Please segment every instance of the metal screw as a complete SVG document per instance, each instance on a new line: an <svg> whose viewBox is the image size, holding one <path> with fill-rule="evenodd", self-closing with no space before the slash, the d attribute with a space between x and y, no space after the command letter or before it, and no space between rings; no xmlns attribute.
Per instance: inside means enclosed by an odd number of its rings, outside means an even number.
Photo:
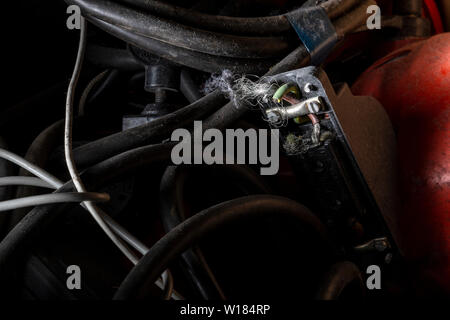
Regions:
<svg viewBox="0 0 450 320"><path fill-rule="evenodd" d="M316 88L313 84L309 83L306 83L304 87L304 92L306 93L310 93L311 91L315 91L316 89Z"/></svg>
<svg viewBox="0 0 450 320"><path fill-rule="evenodd" d="M311 112L311 113L315 113L319 112L321 108L321 104L315 101L313 101L309 103L309 108Z"/></svg>
<svg viewBox="0 0 450 320"><path fill-rule="evenodd" d="M164 102L165 102L167 96L166 93L165 89L161 88L157 88L154 93L155 95L155 102L156 104L160 104Z"/></svg>

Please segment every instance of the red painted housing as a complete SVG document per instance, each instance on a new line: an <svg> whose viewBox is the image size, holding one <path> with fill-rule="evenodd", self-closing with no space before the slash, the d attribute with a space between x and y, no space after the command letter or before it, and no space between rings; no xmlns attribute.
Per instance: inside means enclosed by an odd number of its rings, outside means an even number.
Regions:
<svg viewBox="0 0 450 320"><path fill-rule="evenodd" d="M445 33L406 46L390 54L373 65L359 78L352 88L353 94L374 96L383 104L390 116L396 130L398 142L402 209L395 218L398 222L398 234L394 235L403 254L419 271L420 276L430 285L450 293L450 123L449 119L450 107L450 33Z"/></svg>

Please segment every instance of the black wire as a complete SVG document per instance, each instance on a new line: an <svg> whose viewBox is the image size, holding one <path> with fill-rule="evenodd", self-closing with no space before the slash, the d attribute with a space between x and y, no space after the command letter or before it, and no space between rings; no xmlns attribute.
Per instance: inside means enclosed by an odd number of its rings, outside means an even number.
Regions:
<svg viewBox="0 0 450 320"><path fill-rule="evenodd" d="M33 141L26 152L25 159L39 167L45 168L50 155L53 151L61 142L61 138L64 133L64 119L62 119L57 121L42 131ZM15 199L38 194L39 188L28 186L21 186L16 189ZM28 208L19 208L14 210L10 216L9 226L11 227L17 224L29 210ZM30 176L33 175L21 167L19 174L23 176ZM80 118L76 119L78 123Z"/></svg>
<svg viewBox="0 0 450 320"><path fill-rule="evenodd" d="M141 36L130 31L106 22L91 16L85 18L98 27L110 34L126 42L142 49L150 53L175 63L199 70L212 73L221 71L227 69L239 74L243 73L262 74L275 62L271 59L243 59L215 56L182 48Z"/></svg>
<svg viewBox="0 0 450 320"><path fill-rule="evenodd" d="M114 70L109 70L105 78L93 89L91 94L89 94L89 97L86 103L91 104L109 89L114 83L118 78L121 72L117 69L112 69Z"/></svg>
<svg viewBox="0 0 450 320"><path fill-rule="evenodd" d="M224 97L216 90L194 103L182 109L144 125L111 135L76 148L73 152L75 161L78 167L85 168L120 153L135 147L156 141L170 134L174 129L192 124L194 120L198 120L207 115L223 101ZM215 127L218 128L225 128L237 120L249 109L245 108L237 108L230 102L211 115L204 123L204 129ZM289 70L297 67L306 65L309 61L309 55L304 47L299 47L284 59L273 67L266 75L270 75Z"/></svg>
<svg viewBox="0 0 450 320"><path fill-rule="evenodd" d="M78 167L86 168L96 163L130 149L136 147L160 140L171 134L174 129L191 125L194 120L200 119L215 109L218 103L225 100L221 93L216 92L202 98L194 103L172 113L157 119L147 124L120 132L86 144L74 149L74 158Z"/></svg>
<svg viewBox="0 0 450 320"><path fill-rule="evenodd" d="M347 261L343 261L332 265L322 278L322 279L316 294L316 299L321 300L338 300L346 289L352 289L352 298L363 298L365 294L365 288L360 271L354 263Z"/></svg>
<svg viewBox="0 0 450 320"><path fill-rule="evenodd" d="M118 138L119 142L117 147L113 146L114 138L110 141L101 139L97 145L101 149L87 148L87 155L79 152L79 160L85 167L112 156L112 157L87 170L83 175L91 179L87 179L93 186L131 172L142 169L155 161L162 160L168 161L173 143L142 147L124 152L137 145L147 143L153 136L158 136L156 128L141 141L138 137L150 128L144 126L135 132L138 143L125 139ZM0 274L3 278L7 274L5 270L14 260L10 258L21 252L21 248L32 239L40 230L45 230L45 226L59 213L65 212L67 206L55 205L46 205L34 209L21 220L0 244ZM223 107L206 121L208 127L218 126L223 128L235 121L245 112L245 108L236 108L230 103ZM268 74L274 74L308 64L309 56L304 47L299 47L273 68ZM212 104L221 102L220 95L216 93L209 95ZM108 146L112 146L110 150L103 150L101 146L105 140ZM61 188L58 192L73 190L70 185ZM170 118L173 125L182 119ZM108 155L102 155L104 151Z"/></svg>
<svg viewBox="0 0 450 320"><path fill-rule="evenodd" d="M85 16L89 16L94 17L121 28L130 31L135 34L173 45L179 47L216 56L220 56L238 58L261 58L278 57L284 54L289 48L288 42L284 39L280 37L247 37L224 34L207 31L186 26L129 8L107 0L65 0L70 4L79 6Z"/></svg>
<svg viewBox="0 0 450 320"><path fill-rule="evenodd" d="M335 28L337 34L339 38L344 38L346 34L348 34L352 31L365 24L366 19L367 21L367 9L370 5L375 4L374 0L361 0L361 3L349 12L338 19L334 23Z"/></svg>
<svg viewBox="0 0 450 320"><path fill-rule="evenodd" d="M123 70L131 72L139 71L144 69L144 65L139 61L127 50L100 46L98 45L89 45L86 50L86 59L93 64L103 69L114 69Z"/></svg>
<svg viewBox="0 0 450 320"><path fill-rule="evenodd" d="M28 247L34 245L39 236L44 233L51 223L55 219L60 215L68 212L74 204L66 204L62 205L52 204L35 207L30 211L25 216L5 237L0 243L0 284L0 297L10 297L10 287L7 286L15 269L15 263ZM97 189L117 179L123 178L136 173L149 167L157 163L169 164L170 158L170 152L173 146L170 144L161 144L134 149L116 156L100 163L83 172L81 176L86 186L90 189ZM74 191L74 185L69 181L56 191L58 193Z"/></svg>
<svg viewBox="0 0 450 320"><path fill-rule="evenodd" d="M141 299L146 297L146 288L157 279L163 270L177 257L208 234L229 224L244 220L261 219L267 217L276 217L289 218L300 222L302 227L306 227L316 235L318 239L311 239L312 242L320 243L324 245L328 244L328 239L325 227L316 216L311 213L308 209L296 202L287 198L264 195L244 197L225 202L202 211L189 218L173 229L158 241L131 271L120 286L114 297L118 300L129 299Z"/></svg>
<svg viewBox="0 0 450 320"><path fill-rule="evenodd" d="M140 145L151 142L157 137L162 137L168 134L175 128L192 123L194 120L198 120L209 113L220 101L223 97L215 91L198 101L199 103L207 101L207 103L199 105L195 103L176 112L163 117L151 123L103 138L80 147L74 150L74 155L77 165L81 167L87 167L114 155ZM230 102L218 110L207 119L204 124L204 128L225 128L241 117L248 109L244 108L237 108ZM310 62L310 56L304 46L300 46L268 71L265 75L272 75L305 66Z"/></svg>
<svg viewBox="0 0 450 320"><path fill-rule="evenodd" d="M182 166L169 166L164 173L160 185L160 214L166 233L182 222L185 217L183 206L183 199L185 183L188 174L192 174L194 172L192 167ZM187 250L181 257L186 280L187 280L203 299L210 300L225 300L225 296L207 262L199 248L192 250ZM260 176L247 166L239 165L221 165L212 167L200 168L225 172L226 176L235 181L243 182L242 187L248 187L245 189L256 191L256 193L270 193L270 189L261 178ZM209 180L208 185L214 184Z"/></svg>
<svg viewBox="0 0 450 320"><path fill-rule="evenodd" d="M215 31L238 34L250 34L263 35L279 33L289 31L291 27L284 15L261 17L252 17L248 18L238 17L232 17L207 14L177 6L167 3L159 1L133 0L119 0L115 2L125 3L133 7L139 8L156 15L190 25L199 25L206 29Z"/></svg>
<svg viewBox="0 0 450 320"><path fill-rule="evenodd" d="M288 31L292 28L284 15L280 15L263 17L235 17L221 16L201 13L197 11L177 6L161 1L137 0L115 0L118 2L125 3L134 7L142 9L157 15L189 25L198 25L209 30L229 33L234 34L261 35L276 34ZM333 0L320 4L327 12L330 18L333 19L341 15L348 10L358 2L358 0ZM310 4L315 6L315 0Z"/></svg>
<svg viewBox="0 0 450 320"><path fill-rule="evenodd" d="M246 108L236 108L234 104L230 102L217 111L206 120L204 124L204 128L225 128L236 121L245 114L249 110ZM306 66L310 63L310 56L304 46L300 46L270 69L264 76L270 76ZM366 0L349 13L349 16L345 15L340 18L336 21L337 28L337 32L341 37L358 27L361 21L365 16L365 11L367 8L367 3L371 2L371 0Z"/></svg>
<svg viewBox="0 0 450 320"><path fill-rule="evenodd" d="M121 132L84 145L74 150L74 155L77 165L81 167L87 167L115 155L135 147L151 142L168 134L173 130L179 127L191 124L194 120L198 120L208 113L223 99L222 95L215 91L196 102L180 110L145 125ZM213 128L225 128L240 118L249 109L245 108L236 108L234 104L229 102L204 121L204 129ZM310 58L309 54L303 46L300 46L285 58L269 70L264 76L272 75L308 65Z"/></svg>
<svg viewBox="0 0 450 320"><path fill-rule="evenodd" d="M192 103L198 100L203 96L200 92L199 87L194 81L191 76L190 70L184 68L181 70L180 77L180 91L190 103Z"/></svg>

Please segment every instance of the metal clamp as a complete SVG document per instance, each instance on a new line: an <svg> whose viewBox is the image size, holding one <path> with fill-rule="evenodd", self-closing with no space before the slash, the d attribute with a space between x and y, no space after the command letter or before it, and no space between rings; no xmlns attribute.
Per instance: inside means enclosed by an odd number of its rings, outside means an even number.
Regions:
<svg viewBox="0 0 450 320"><path fill-rule="evenodd" d="M335 28L324 9L318 5L313 7L301 8L285 15L310 54L311 58L311 64L316 66L321 64L329 54L337 42L338 38Z"/></svg>
<svg viewBox="0 0 450 320"><path fill-rule="evenodd" d="M265 110L268 121L274 124L277 124L290 119L310 114L314 114L318 112L322 109L322 103L320 97L313 97L296 104L285 107L278 106Z"/></svg>

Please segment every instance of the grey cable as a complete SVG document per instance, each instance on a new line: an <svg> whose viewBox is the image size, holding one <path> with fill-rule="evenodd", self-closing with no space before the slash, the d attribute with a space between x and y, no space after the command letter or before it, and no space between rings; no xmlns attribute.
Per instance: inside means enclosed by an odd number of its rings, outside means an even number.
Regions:
<svg viewBox="0 0 450 320"><path fill-rule="evenodd" d="M123 236L123 240L140 252L141 254L145 254L149 249L141 243L106 214L91 204L88 208L87 202L83 202L82 206L92 214L92 210L97 217L96 220L111 239L130 260L133 264L137 264L138 260L136 256L116 237L109 227L113 227L117 230L121 230L119 235ZM66 104L66 113L65 140L69 138L69 150L71 154L71 137L73 101L74 97L74 91L80 72L85 48L86 26L86 21L82 17L80 40L80 44L77 56L77 60L72 78L69 85ZM60 188L63 184L59 179L21 157L7 150L0 148L0 157L12 162L52 185L56 189ZM158 287L163 288L162 280L157 280ZM108 217L108 225L101 218ZM75 167L75 173L78 174ZM72 167L74 167L72 159ZM67 114L70 117L67 119Z"/></svg>
<svg viewBox="0 0 450 320"><path fill-rule="evenodd" d="M53 185L55 185L50 181L59 181L56 177L45 171L33 164L21 157L7 150L3 149L0 148L0 158L2 158L14 163L19 166L45 181ZM62 183L61 181L61 185L62 187Z"/></svg>
<svg viewBox="0 0 450 320"><path fill-rule="evenodd" d="M101 193L93 193L89 192L85 193L77 192L69 192L67 193L54 193L42 195L32 196L9 200L3 201L0 202L0 211L6 211L13 210L19 208L42 205L56 203L77 202L90 201L105 202L110 200L109 194Z"/></svg>
<svg viewBox="0 0 450 320"><path fill-rule="evenodd" d="M47 182L41 179L36 177L18 176L9 176L5 177L0 177L0 187L7 186L30 186L48 188L53 188L53 186Z"/></svg>
<svg viewBox="0 0 450 320"><path fill-rule="evenodd" d="M72 146L73 109L74 96L76 87L81 71L86 45L86 20L81 16L81 22L79 46L74 69L69 85L66 98L65 121L64 147L66 164L74 185L78 192L87 192L86 188L81 180L73 159ZM96 222L102 229L105 233L117 247L133 264L137 264L138 260L136 256L126 245L122 240L118 238L110 228L104 221L98 211L97 207L90 201L82 202Z"/></svg>
<svg viewBox="0 0 450 320"><path fill-rule="evenodd" d="M75 187L78 192L86 192L86 189L80 177L73 158L72 145L73 110L73 106L75 90L81 71L86 45L86 20L81 16L81 22L79 46L75 65L68 89L66 102L65 123L64 146L65 156L67 167ZM90 201L85 201L83 204L91 214L94 219L113 242L127 257L133 264L137 264L138 260L134 253L130 251L128 247L119 239L102 217L107 216Z"/></svg>
<svg viewBox="0 0 450 320"><path fill-rule="evenodd" d="M33 174L43 180L43 183L46 183L56 189L58 189L65 184L60 180L43 169L31 163L20 156L4 149L0 149L0 158L2 158L12 162ZM149 248L146 246L115 221L111 217L98 208L97 209L101 216L113 231L128 244L139 252L144 255L148 252ZM155 284L161 289L164 290L166 285L162 279L158 279ZM172 298L175 300L181 300L184 298L173 289ZM82 204L81 204L83 208L88 209ZM34 177L25 177L29 179ZM165 272L161 275L164 276Z"/></svg>
<svg viewBox="0 0 450 320"><path fill-rule="evenodd" d="M8 160L16 164L40 178L45 183L55 189L58 189L65 184L60 180L43 169L36 166L18 155L4 149L0 149L0 158ZM143 244L117 223L105 213L101 211L101 215L107 221L110 226L112 226L117 233L119 235L128 243L134 248L142 254L144 254L150 249ZM29 179L34 177L21 177L23 178L27 178ZM0 178L0 179L4 179L9 177Z"/></svg>
<svg viewBox="0 0 450 320"><path fill-rule="evenodd" d="M109 70L105 70L92 79L88 84L82 94L78 107L78 115L80 116L84 115L85 111L86 102L88 98L90 93L95 86L96 85L106 76Z"/></svg>

